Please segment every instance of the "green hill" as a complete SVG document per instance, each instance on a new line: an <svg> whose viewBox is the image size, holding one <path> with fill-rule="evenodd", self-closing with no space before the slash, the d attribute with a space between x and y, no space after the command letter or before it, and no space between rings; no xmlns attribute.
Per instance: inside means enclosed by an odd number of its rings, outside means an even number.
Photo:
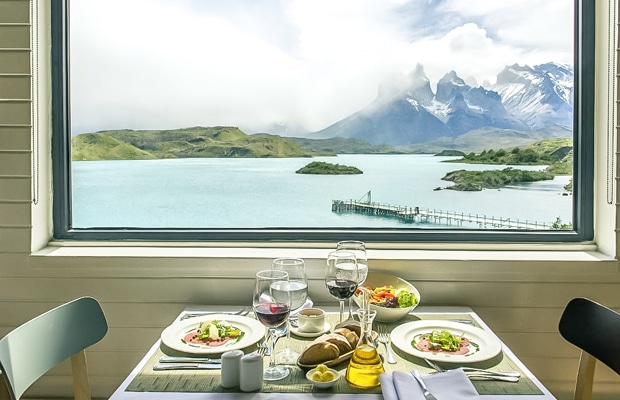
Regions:
<svg viewBox="0 0 620 400"><path fill-rule="evenodd" d="M138 160L153 159L158 158L148 152L110 136L99 134L91 134L83 134L72 138L72 160L76 161L89 160Z"/></svg>
<svg viewBox="0 0 620 400"><path fill-rule="evenodd" d="M319 155L332 155L324 153L318 154L304 149L295 142L279 136L263 134L257 135L248 135L235 127L193 127L184 129L164 130L115 130L81 134L72 138L72 160L116 160L123 159L132 160L174 158L210 158L311 157Z"/></svg>
<svg viewBox="0 0 620 400"><path fill-rule="evenodd" d="M572 175L573 153L572 138L552 138L539 141L522 148L517 147L510 150L502 149L495 150L491 149L485 150L478 154L472 152L459 159L444 161L449 162L477 164L516 165L549 165L548 171L558 175Z"/></svg>
<svg viewBox="0 0 620 400"><path fill-rule="evenodd" d="M460 159L444 161L451 162L478 164L511 165L549 165L544 171L527 171L510 168L492 171L468 171L462 170L450 172L444 176L442 180L455 182L453 186L446 187L446 189L466 191L476 191L488 188L497 188L511 184L553 179L555 175L572 175L573 153L572 138L552 138L536 142L523 149L517 147L510 150L501 149L497 150L483 150L480 154L470 153ZM572 186L566 185L565 190L572 191Z"/></svg>

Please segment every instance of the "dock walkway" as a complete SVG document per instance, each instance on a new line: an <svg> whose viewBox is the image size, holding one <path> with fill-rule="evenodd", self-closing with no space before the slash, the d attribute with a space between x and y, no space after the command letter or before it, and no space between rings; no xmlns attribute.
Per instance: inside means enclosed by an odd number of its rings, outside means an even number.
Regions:
<svg viewBox="0 0 620 400"><path fill-rule="evenodd" d="M425 223L431 223L461 226L465 223L472 223L477 224L482 228L505 228L516 229L547 230L552 228L551 224L532 221L498 217L483 215L416 207L399 206L368 201L354 200L332 200L332 212L344 213L349 212L362 214L396 218L406 222Z"/></svg>

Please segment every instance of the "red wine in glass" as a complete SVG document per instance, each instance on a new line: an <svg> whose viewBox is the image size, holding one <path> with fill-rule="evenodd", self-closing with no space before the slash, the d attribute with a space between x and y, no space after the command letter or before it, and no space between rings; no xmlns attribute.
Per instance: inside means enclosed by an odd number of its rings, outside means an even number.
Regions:
<svg viewBox="0 0 620 400"><path fill-rule="evenodd" d="M357 282L351 280L341 279L333 279L325 281L325 284L330 294L334 297L339 300L344 300L350 298L355 292L357 288Z"/></svg>
<svg viewBox="0 0 620 400"><path fill-rule="evenodd" d="M289 314L289 308L286 304L280 303L266 302L255 305L254 310L257 317L262 324L268 327L277 327L281 325L286 321Z"/></svg>

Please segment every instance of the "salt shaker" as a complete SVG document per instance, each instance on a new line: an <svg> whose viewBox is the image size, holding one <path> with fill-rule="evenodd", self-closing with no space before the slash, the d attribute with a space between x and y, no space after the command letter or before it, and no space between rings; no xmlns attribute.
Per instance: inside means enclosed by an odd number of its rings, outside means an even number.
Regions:
<svg viewBox="0 0 620 400"><path fill-rule="evenodd" d="M262 388L263 378L263 357L260 355L255 353L251 353L241 357L240 376L240 390L244 392L250 392L259 390Z"/></svg>
<svg viewBox="0 0 620 400"><path fill-rule="evenodd" d="M244 354L242 350L232 350L226 352L222 354L221 359L221 384L223 388L232 388L240 386L240 373L241 359Z"/></svg>

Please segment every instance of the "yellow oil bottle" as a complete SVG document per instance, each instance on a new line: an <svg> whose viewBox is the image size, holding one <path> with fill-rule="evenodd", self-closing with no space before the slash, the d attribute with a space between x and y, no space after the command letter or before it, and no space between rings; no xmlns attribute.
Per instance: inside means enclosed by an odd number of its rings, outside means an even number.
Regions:
<svg viewBox="0 0 620 400"><path fill-rule="evenodd" d="M360 320L361 330L360 338L346 371L346 379L353 386L361 388L372 388L380 385L379 375L385 371L377 350L376 346L371 336L372 332L372 323L376 315L376 311L370 311L368 302L366 298L366 292L362 304L362 308L358 310L358 315Z"/></svg>

